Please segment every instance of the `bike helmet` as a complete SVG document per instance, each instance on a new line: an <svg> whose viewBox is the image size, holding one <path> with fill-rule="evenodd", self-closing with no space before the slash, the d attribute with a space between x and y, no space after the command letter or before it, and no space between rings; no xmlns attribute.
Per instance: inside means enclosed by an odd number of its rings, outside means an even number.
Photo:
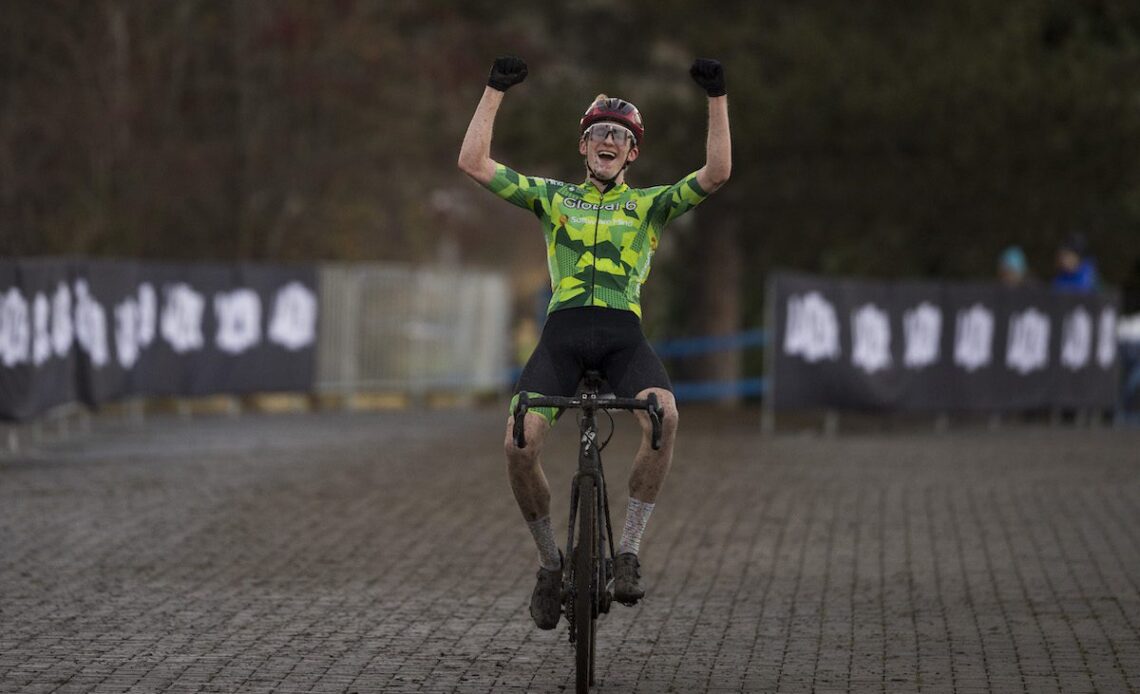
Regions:
<svg viewBox="0 0 1140 694"><path fill-rule="evenodd" d="M605 121L613 122L627 127L634 135L637 146L642 143L644 135L644 128L641 115L636 106L622 99L609 97L604 94L599 94L586 111L580 122L580 136L588 128L595 123Z"/></svg>

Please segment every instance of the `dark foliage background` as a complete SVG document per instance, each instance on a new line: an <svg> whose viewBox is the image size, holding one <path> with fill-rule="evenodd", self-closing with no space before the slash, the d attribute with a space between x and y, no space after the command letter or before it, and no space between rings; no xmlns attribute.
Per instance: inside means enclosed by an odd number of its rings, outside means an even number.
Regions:
<svg viewBox="0 0 1140 694"><path fill-rule="evenodd" d="M511 270L522 295L544 282L543 247L530 216L489 196L455 170L458 148L494 55L511 52L528 59L531 77L509 93L497 125L493 156L527 173L574 179L582 175L574 144L577 119L596 92L620 95L639 104L647 120L647 142L629 178L637 186L670 182L703 163L705 99L686 74L693 56L718 56L727 67L734 145L734 176L722 192L668 234L645 297L651 330L675 333L721 332L760 321L764 275L773 267L884 277L991 277L1001 248L1021 243L1038 277L1049 277L1056 242L1074 228L1086 232L1108 283L1123 283L1140 256L1140 7L1132 0L958 0L858 3L836 0L696 3L676 0L583 0L573 3L218 0L2 0L0 15L0 232L3 255L76 254L174 258L309 260L325 259L430 261L442 257Z"/></svg>

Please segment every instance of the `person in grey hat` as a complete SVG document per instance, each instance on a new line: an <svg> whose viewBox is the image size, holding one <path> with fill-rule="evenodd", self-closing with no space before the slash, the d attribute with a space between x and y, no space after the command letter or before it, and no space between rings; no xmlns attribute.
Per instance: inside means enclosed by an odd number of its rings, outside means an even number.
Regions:
<svg viewBox="0 0 1140 694"><path fill-rule="evenodd" d="M998 279L1005 287L1017 287L1025 285L1028 279L1028 265L1025 254L1019 246L1014 245L1006 248L999 257L998 270Z"/></svg>

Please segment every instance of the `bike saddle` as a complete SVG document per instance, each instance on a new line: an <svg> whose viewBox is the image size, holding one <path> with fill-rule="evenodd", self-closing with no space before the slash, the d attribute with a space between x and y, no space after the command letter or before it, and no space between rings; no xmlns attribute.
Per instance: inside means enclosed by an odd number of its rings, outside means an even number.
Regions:
<svg viewBox="0 0 1140 694"><path fill-rule="evenodd" d="M600 399L611 399L615 397L609 385L598 370L585 370L581 380L581 386L582 392L597 392Z"/></svg>
<svg viewBox="0 0 1140 694"><path fill-rule="evenodd" d="M610 388L609 384L605 382L605 378L602 377L602 373L595 369L589 369L581 375L581 380L579 383L582 392L589 392L593 391L600 395L604 395L609 392Z"/></svg>

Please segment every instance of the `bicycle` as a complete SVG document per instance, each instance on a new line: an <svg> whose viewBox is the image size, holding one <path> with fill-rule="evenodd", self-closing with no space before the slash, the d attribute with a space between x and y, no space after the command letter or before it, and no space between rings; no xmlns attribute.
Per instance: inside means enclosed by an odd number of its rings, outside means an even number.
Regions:
<svg viewBox="0 0 1140 694"><path fill-rule="evenodd" d="M587 371L584 376L584 385L577 396L530 398L526 392L520 393L514 412L513 438L519 449L526 447L524 421L526 412L533 407L550 407L581 410L578 470L572 481L567 545L565 555L568 564L563 575L562 596L563 612L569 624L569 639L576 651L576 692L585 694L594 683L595 647L597 619L608 612L613 600L612 582L614 561L616 556L606 487L600 454L612 437L615 429L610 410L646 410L652 423L651 445L655 451L660 448L662 410L653 392L646 399L618 398L601 392L602 377L598 371ZM598 445L597 414L600 410L610 418L611 430L605 441ZM609 556L605 551L608 542Z"/></svg>

